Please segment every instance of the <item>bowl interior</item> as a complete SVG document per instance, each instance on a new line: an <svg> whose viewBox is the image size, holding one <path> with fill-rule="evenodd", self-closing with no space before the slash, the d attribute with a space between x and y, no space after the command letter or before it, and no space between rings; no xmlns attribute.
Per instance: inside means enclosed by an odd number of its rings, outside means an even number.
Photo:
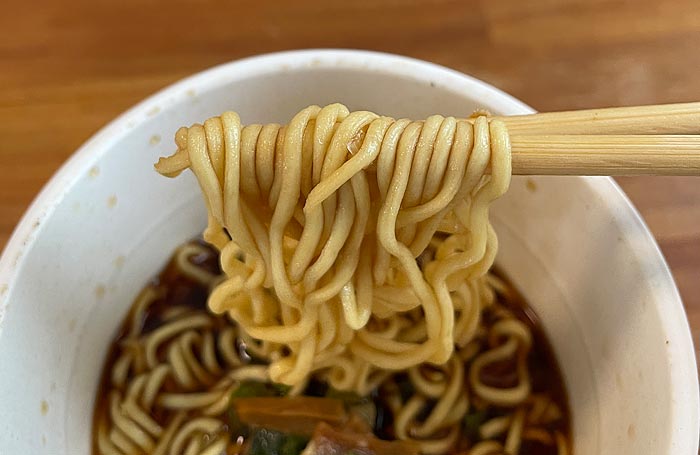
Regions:
<svg viewBox="0 0 700 455"><path fill-rule="evenodd" d="M13 418L0 418L0 453L89 454L94 394L109 341L140 288L160 269L177 244L200 233L206 216L197 185L190 173L171 181L158 176L151 166L157 158L174 150L172 137L177 128L235 108L245 123L285 121L305 105L343 102L353 109L367 109L393 116L424 117L434 112L465 117L479 107L498 114L528 112L528 107L478 81L436 66L397 57L358 52L310 51L264 57L230 64L183 81L137 106L89 141L52 181L25 219L6 250L0 270L0 366L0 397ZM514 178L511 190L492 210L501 245L497 261L540 316L563 372L573 413L575 453L657 453L692 454L697 445L697 379L692 384L694 365L678 368L693 358L680 302L666 267L648 232L611 180L591 178Z"/></svg>

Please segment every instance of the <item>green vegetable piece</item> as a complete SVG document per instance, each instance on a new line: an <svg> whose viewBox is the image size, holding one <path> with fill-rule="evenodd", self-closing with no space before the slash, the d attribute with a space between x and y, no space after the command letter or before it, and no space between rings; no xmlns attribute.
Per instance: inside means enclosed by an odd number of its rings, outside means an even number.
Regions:
<svg viewBox="0 0 700 455"><path fill-rule="evenodd" d="M231 396L233 399L238 398L261 397L273 397L280 396L278 397L286 396L290 389L290 387L282 384L269 383L257 381L242 381L240 385L233 391Z"/></svg>
<svg viewBox="0 0 700 455"><path fill-rule="evenodd" d="M485 410L481 411L478 411L465 415L464 420L464 424L465 432L472 441L480 439L479 430L480 426L484 423L487 417L487 414Z"/></svg>
<svg viewBox="0 0 700 455"><path fill-rule="evenodd" d="M303 436L297 435L288 435L282 446L280 450L280 455L299 455L306 447L309 441L309 439Z"/></svg>
<svg viewBox="0 0 700 455"><path fill-rule="evenodd" d="M288 385L276 383L272 383L271 385L275 390L278 396L287 396L292 387Z"/></svg>
<svg viewBox="0 0 700 455"><path fill-rule="evenodd" d="M280 455L280 449L283 443L285 436L283 433L265 429L258 429L253 435L249 455Z"/></svg>
<svg viewBox="0 0 700 455"><path fill-rule="evenodd" d="M341 400L349 411L353 412L366 421L370 428L374 427L376 422L377 412L375 403L368 397L364 397L350 391L340 391L329 387L324 397Z"/></svg>
<svg viewBox="0 0 700 455"><path fill-rule="evenodd" d="M229 432L235 440L238 436L242 436L247 439L249 432L249 427L244 423L240 419L234 407L230 407L227 412L228 420L228 426Z"/></svg>
<svg viewBox="0 0 700 455"><path fill-rule="evenodd" d="M296 435L290 435L278 431L262 428L255 431L252 437L249 455L299 455L304 449L308 443L308 439L302 436Z"/></svg>

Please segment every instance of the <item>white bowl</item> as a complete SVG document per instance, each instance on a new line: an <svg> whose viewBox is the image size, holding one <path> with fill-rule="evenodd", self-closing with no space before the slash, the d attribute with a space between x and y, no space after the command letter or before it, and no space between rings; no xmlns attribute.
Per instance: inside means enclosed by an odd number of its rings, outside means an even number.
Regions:
<svg viewBox="0 0 700 455"><path fill-rule="evenodd" d="M108 343L139 289L157 272L177 244L200 233L206 216L196 183L190 173L172 181L159 177L151 167L156 159L171 152L176 129L233 108L245 122L286 121L303 106L341 101L353 109L368 109L389 115L419 118L435 113L466 116L479 107L501 115L531 112L526 105L480 81L442 67L402 57L358 51L314 50L275 54L238 61L206 71L167 88L122 115L87 142L52 179L32 205L14 233L0 261L0 454L89 455L93 402ZM514 178L510 192L492 210L501 245L498 261L540 315L562 368L573 412L573 435L575 454L652 454L695 455L698 449L698 381L690 333L677 290L659 249L634 208L610 178Z"/></svg>

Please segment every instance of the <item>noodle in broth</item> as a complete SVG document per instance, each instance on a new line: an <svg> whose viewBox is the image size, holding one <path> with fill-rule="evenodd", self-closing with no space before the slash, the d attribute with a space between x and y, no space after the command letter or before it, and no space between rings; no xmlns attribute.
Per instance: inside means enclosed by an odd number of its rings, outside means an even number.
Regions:
<svg viewBox="0 0 700 455"><path fill-rule="evenodd" d="M203 238L219 252L220 271L211 263L216 254L200 243L182 245L160 283L146 288L135 304L110 361L101 394L108 401L96 411L96 451L105 454L256 454L256 447L280 447L258 453L286 453L281 447L293 446L305 455L419 453L427 454L568 453L568 415L561 387L533 382L532 357L546 346L513 303L513 290L489 271L497 251L497 239L488 219L489 204L507 190L510 178L510 145L505 125L484 115L464 120L433 115L424 121L397 120L336 105L304 108L288 125L243 125L232 111L176 132L177 152L155 165L160 174L173 177L190 167L200 184L210 216ZM279 420L280 408L286 412L297 425ZM549 372L558 378L550 356L544 355ZM199 297L183 297L182 284Z"/></svg>
<svg viewBox="0 0 700 455"><path fill-rule="evenodd" d="M114 342L104 370L95 413L94 450L95 455L150 454L241 454L249 440L232 424L230 411L236 390L250 381L272 383L268 377L259 343L245 334L228 318L212 314L206 307L207 294L223 276L219 275L216 252L200 242L191 242L178 249L166 269L140 293ZM497 275L488 275L496 297L484 311L474 339L463 348L457 348L450 362L443 366L425 365L388 375L367 395L375 410L374 433L384 439L404 438L418 443L423 453L548 455L569 453L569 414L562 380L553 356L535 317L510 285ZM480 366L474 361L507 345L508 340L495 337L494 326L513 320L530 334L531 343L515 356L494 359ZM531 393L522 400L507 404L500 400L490 401L490 393L481 393L481 388L512 389L518 382L517 362L526 357ZM327 397L329 388L321 378L312 378L302 394ZM436 426L428 421L441 404L450 408L453 417ZM148 352L155 352L155 364L147 362ZM454 389L458 389L458 398L451 403L446 400L454 396Z"/></svg>

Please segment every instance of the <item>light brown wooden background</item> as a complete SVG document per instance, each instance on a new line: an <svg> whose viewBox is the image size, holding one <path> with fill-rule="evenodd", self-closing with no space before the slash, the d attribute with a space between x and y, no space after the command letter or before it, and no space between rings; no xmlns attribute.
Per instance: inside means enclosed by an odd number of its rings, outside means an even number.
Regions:
<svg viewBox="0 0 700 455"><path fill-rule="evenodd" d="M0 246L4 245L24 209L60 164L98 128L139 100L178 79L213 65L253 54L295 48L326 47L364 48L403 54L443 64L485 80L518 97L539 110L551 110L700 100L700 0L356 0L352 1L312 0L241 1L223 0L37 0L33 1L5 0L0 18ZM668 259L686 305L695 341L700 333L700 178L619 178L618 180L642 213Z"/></svg>

